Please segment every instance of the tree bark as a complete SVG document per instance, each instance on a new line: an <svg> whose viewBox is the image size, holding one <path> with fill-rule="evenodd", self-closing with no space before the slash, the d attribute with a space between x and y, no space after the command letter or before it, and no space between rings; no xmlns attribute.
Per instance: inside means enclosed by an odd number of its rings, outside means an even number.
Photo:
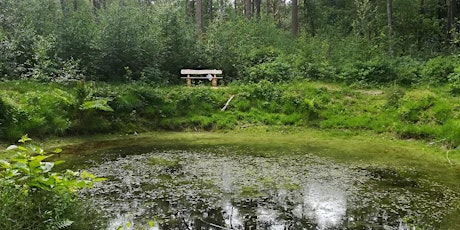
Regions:
<svg viewBox="0 0 460 230"><path fill-rule="evenodd" d="M299 32L299 28L298 13L298 2L297 0L293 0L291 1L292 5L292 32L293 36L298 36Z"/></svg>
<svg viewBox="0 0 460 230"><path fill-rule="evenodd" d="M244 13L245 17L250 18L251 18L251 0L244 0Z"/></svg>
<svg viewBox="0 0 460 230"><path fill-rule="evenodd" d="M202 23L202 0L196 0L195 5L195 11L196 23L196 27L197 33L200 38L201 35L203 30Z"/></svg>
<svg viewBox="0 0 460 230"><path fill-rule="evenodd" d="M391 55L393 52L392 38L393 36L393 5L392 1L394 0L387 0L387 19L388 31L388 35L389 51Z"/></svg>
<svg viewBox="0 0 460 230"><path fill-rule="evenodd" d="M96 10L100 9L101 4L100 6L100 0L92 0L94 10Z"/></svg>

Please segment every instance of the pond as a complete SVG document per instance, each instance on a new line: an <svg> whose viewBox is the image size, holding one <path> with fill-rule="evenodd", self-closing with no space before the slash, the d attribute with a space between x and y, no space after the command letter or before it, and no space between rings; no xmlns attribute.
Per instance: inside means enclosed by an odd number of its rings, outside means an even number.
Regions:
<svg viewBox="0 0 460 230"><path fill-rule="evenodd" d="M417 227L428 229L443 229L458 223L454 213L458 211L459 195L457 191L421 176L420 172L410 167L404 168L385 167L369 164L354 164L339 162L327 157L319 156L311 149L281 147L270 150L242 145L220 146L202 144L198 145L183 145L165 144L138 145L132 142L129 147L106 148L68 160L77 167L109 179L97 185L94 189L83 191L82 196L103 210L108 222L108 229L117 229L121 226L127 229L209 229L413 229Z"/></svg>

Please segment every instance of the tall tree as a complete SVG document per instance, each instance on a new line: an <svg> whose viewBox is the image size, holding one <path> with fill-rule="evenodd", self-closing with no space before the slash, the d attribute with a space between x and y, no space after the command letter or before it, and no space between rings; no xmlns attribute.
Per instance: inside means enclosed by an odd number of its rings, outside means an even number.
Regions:
<svg viewBox="0 0 460 230"><path fill-rule="evenodd" d="M251 0L244 0L244 13L245 17L250 18L251 18L252 14L251 10L252 8L252 4Z"/></svg>
<svg viewBox="0 0 460 230"><path fill-rule="evenodd" d="M261 16L261 0L254 0L255 2L255 10L257 19L260 20Z"/></svg>
<svg viewBox="0 0 460 230"><path fill-rule="evenodd" d="M387 19L388 33L389 51L391 55L393 51L392 36L393 38L393 0L387 0Z"/></svg>
<svg viewBox="0 0 460 230"><path fill-rule="evenodd" d="M298 36L299 30L298 12L298 1L296 0L292 0L292 33L294 36Z"/></svg>
<svg viewBox="0 0 460 230"><path fill-rule="evenodd" d="M201 36L203 30L202 19L202 0L196 0L195 5L195 10L196 24L196 28L198 36Z"/></svg>
<svg viewBox="0 0 460 230"><path fill-rule="evenodd" d="M314 6L311 2L311 0L304 0L304 14L307 20L309 25L306 25L310 27L310 32L312 36L315 36L316 34L316 24L315 22L316 18L314 15L315 9L314 11Z"/></svg>
<svg viewBox="0 0 460 230"><path fill-rule="evenodd" d="M254 0L256 17L259 21L260 18L260 5L262 4L262 0Z"/></svg>

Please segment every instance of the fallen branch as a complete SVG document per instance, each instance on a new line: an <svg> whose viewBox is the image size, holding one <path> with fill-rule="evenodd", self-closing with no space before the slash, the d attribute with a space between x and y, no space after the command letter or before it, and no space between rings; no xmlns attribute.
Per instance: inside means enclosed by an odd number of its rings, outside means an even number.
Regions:
<svg viewBox="0 0 460 230"><path fill-rule="evenodd" d="M449 151L451 150L447 150L446 155L446 157L448 161L451 166L453 165L451 161L451 159L450 161L448 154L449 156Z"/></svg>
<svg viewBox="0 0 460 230"><path fill-rule="evenodd" d="M236 95L232 95L226 103L225 105L221 110L221 111L225 111L227 107L234 97Z"/></svg>

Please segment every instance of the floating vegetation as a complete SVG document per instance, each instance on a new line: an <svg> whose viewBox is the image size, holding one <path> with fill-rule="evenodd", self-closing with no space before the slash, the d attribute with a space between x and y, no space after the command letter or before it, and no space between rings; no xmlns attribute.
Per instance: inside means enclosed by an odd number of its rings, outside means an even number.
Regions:
<svg viewBox="0 0 460 230"><path fill-rule="evenodd" d="M105 210L111 226L128 221L133 226L151 226L152 221L156 224L154 229L317 229L339 228L356 229L371 228L394 229L411 229L412 227L439 228L446 214L455 210L452 204L458 204L458 194L431 181L419 178L409 169L404 171L388 168L348 166L309 154L282 154L278 155L246 154L228 149L223 148L212 151L208 149L167 151L156 150L141 154L120 156L119 158L96 163L89 171L103 177L110 178L108 182L97 185L94 189L86 191L83 195Z"/></svg>

